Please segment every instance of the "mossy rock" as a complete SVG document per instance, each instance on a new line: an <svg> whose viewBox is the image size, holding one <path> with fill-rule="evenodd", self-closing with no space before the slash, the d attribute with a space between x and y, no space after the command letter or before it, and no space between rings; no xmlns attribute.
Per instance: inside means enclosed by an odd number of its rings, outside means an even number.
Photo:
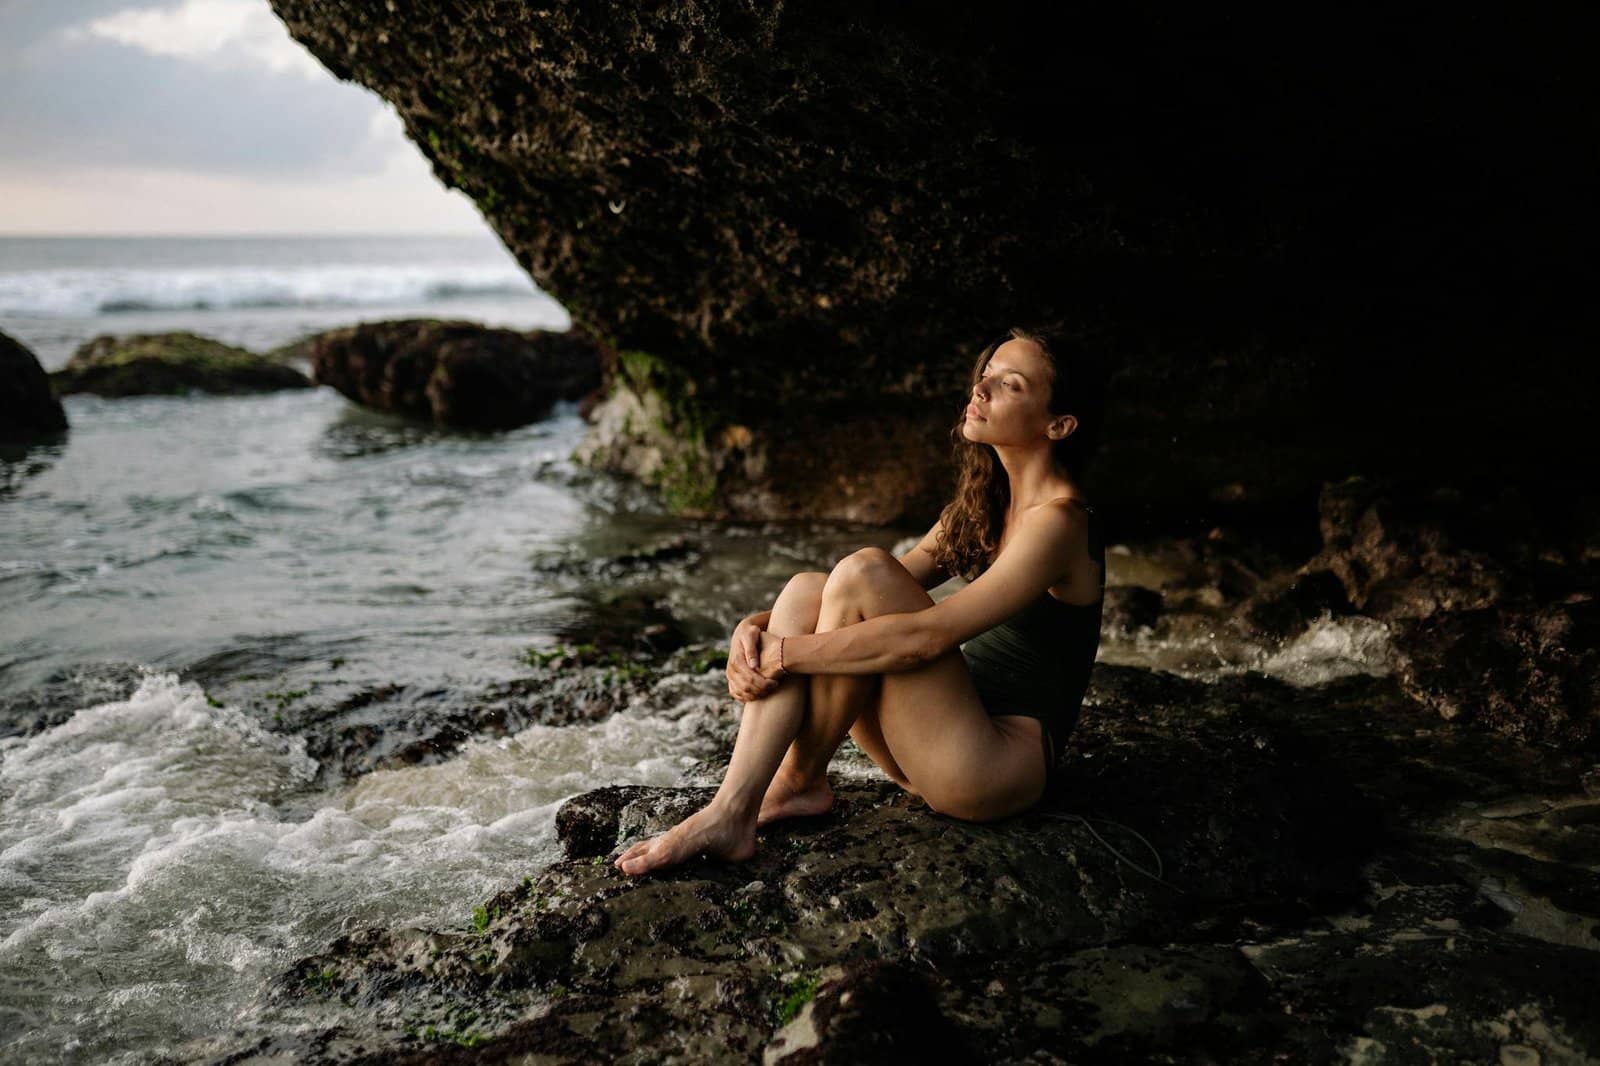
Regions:
<svg viewBox="0 0 1600 1066"><path fill-rule="evenodd" d="M312 387L312 381L301 372L270 358L190 332L120 336L102 335L81 346L62 370L50 375L59 393L89 392L104 396L122 396L197 392L235 394Z"/></svg>

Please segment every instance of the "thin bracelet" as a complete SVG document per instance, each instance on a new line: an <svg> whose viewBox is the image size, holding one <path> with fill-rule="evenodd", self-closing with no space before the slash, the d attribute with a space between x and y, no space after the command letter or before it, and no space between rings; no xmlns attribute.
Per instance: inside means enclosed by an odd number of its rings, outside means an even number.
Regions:
<svg viewBox="0 0 1600 1066"><path fill-rule="evenodd" d="M787 675L787 671L784 662L784 658L783 643L785 638L780 635L780 672L779 679Z"/></svg>

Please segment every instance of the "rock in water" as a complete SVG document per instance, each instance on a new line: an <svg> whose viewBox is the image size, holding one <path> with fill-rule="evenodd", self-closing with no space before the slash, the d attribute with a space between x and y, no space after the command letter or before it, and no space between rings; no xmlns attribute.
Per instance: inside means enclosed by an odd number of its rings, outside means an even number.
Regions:
<svg viewBox="0 0 1600 1066"><path fill-rule="evenodd" d="M495 429L516 427L543 417L556 400L581 400L601 383L601 356L594 341L580 332L518 331L488 328L462 321L407 320L357 325L320 334L306 343L317 383L332 386L353 401L364 406L467 428Z"/></svg>
<svg viewBox="0 0 1600 1066"><path fill-rule="evenodd" d="M25 442L63 432L68 428L65 412L36 356L25 346L0 332L0 442Z"/></svg>
<svg viewBox="0 0 1600 1066"><path fill-rule="evenodd" d="M223 394L237 394L312 387L311 381L300 372L264 356L189 332L118 336L102 335L81 346L62 370L50 375L60 393L87 392L111 397L153 394L178 394L193 391Z"/></svg>

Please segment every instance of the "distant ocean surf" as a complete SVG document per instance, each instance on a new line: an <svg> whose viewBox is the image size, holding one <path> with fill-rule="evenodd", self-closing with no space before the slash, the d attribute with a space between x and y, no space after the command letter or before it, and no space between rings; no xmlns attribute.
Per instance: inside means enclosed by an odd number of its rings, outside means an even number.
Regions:
<svg viewBox="0 0 1600 1066"><path fill-rule="evenodd" d="M286 343L311 332L378 318L450 317L515 328L567 328L571 323L561 306L540 291L492 235L456 237L0 238L0 329L29 345L49 370L59 368L80 343L97 334L189 330L258 350Z"/></svg>

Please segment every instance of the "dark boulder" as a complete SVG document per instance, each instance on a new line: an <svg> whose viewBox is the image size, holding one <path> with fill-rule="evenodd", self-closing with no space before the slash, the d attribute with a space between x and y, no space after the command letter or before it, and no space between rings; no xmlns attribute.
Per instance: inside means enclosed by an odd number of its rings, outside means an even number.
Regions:
<svg viewBox="0 0 1600 1066"><path fill-rule="evenodd" d="M0 332L0 443L25 443L44 437L56 436L68 430L68 422L60 400L52 389L50 379L32 352L19 342Z"/></svg>
<svg viewBox="0 0 1600 1066"><path fill-rule="evenodd" d="M1592 750L1600 745L1600 575L1595 565L1600 516L1591 499L1527 495L1508 485L1456 486L1353 477L1325 487L1320 504L1325 548L1307 569L1324 568L1339 578L1352 605L1389 625L1399 658L1397 675L1411 695L1448 719L1474 720L1520 740Z"/></svg>
<svg viewBox="0 0 1600 1066"><path fill-rule="evenodd" d="M516 427L543 417L557 400L581 400L600 384L601 362L595 343L580 332L521 332L456 321L405 320L363 324L322 333L305 341L295 350L311 358L314 378L364 406L465 428L496 429Z"/></svg>
<svg viewBox="0 0 1600 1066"><path fill-rule="evenodd" d="M1351 614L1351 607L1343 584L1331 570L1315 567L1303 567L1294 572L1272 576L1235 608L1232 618L1236 626L1252 636L1281 640L1305 631L1311 624L1321 617Z"/></svg>
<svg viewBox="0 0 1600 1066"><path fill-rule="evenodd" d="M1600 607L1587 592L1570 601L1551 605L1505 604L1479 610L1443 612L1427 619L1399 619L1393 624L1396 648L1402 653L1397 676L1410 694L1448 719L1468 719L1520 740L1579 750L1600 750Z"/></svg>
<svg viewBox="0 0 1600 1066"><path fill-rule="evenodd" d="M63 369L51 375L59 393L87 392L110 397L156 394L179 394L193 391L221 394L238 394L313 387L304 374L275 360L189 332L98 337L80 346Z"/></svg>

